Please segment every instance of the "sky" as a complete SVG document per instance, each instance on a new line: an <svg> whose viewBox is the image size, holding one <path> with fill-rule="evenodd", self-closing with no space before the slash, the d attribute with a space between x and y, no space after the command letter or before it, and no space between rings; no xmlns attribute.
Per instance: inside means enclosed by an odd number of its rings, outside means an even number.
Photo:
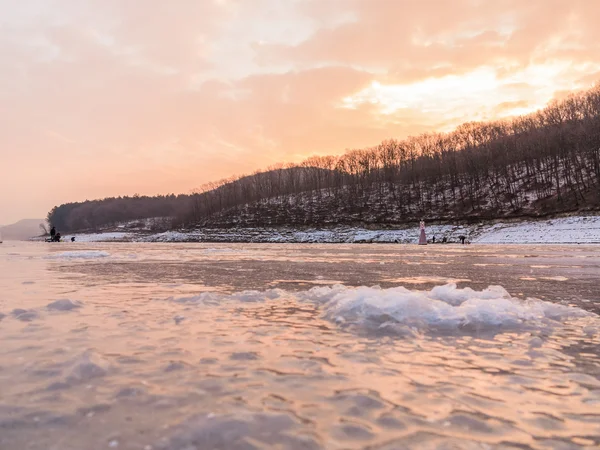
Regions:
<svg viewBox="0 0 600 450"><path fill-rule="evenodd" d="M347 150L375 145L386 138L401 138L430 131L448 131L465 121L495 119L531 112L570 91L588 88L600 80L600 0L48 0L0 0L0 225L24 218L42 218L56 204L118 195L188 193L210 181L245 174L282 162L296 162L313 155L340 154Z"/></svg>

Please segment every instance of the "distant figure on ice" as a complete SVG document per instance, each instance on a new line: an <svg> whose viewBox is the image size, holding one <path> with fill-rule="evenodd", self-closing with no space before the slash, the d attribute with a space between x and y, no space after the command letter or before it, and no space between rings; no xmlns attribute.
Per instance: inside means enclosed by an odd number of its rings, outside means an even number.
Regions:
<svg viewBox="0 0 600 450"><path fill-rule="evenodd" d="M61 236L60 232L58 233L56 233L54 239L55 242L60 242Z"/></svg>
<svg viewBox="0 0 600 450"><path fill-rule="evenodd" d="M435 244L436 239L434 235L432 238L432 243Z"/></svg>
<svg viewBox="0 0 600 450"><path fill-rule="evenodd" d="M427 241L425 231L425 225L424 221L421 221L420 224L420 232L419 245L427 245Z"/></svg>
<svg viewBox="0 0 600 450"><path fill-rule="evenodd" d="M466 237L461 235L459 238L461 240L461 244L464 245L465 243L465 241Z"/></svg>
<svg viewBox="0 0 600 450"><path fill-rule="evenodd" d="M54 226L53 225L50 232L51 240L52 241L56 240L55 239L56 234L56 230Z"/></svg>
<svg viewBox="0 0 600 450"><path fill-rule="evenodd" d="M75 236L71 237L71 242L75 242L75 237L73 237Z"/></svg>

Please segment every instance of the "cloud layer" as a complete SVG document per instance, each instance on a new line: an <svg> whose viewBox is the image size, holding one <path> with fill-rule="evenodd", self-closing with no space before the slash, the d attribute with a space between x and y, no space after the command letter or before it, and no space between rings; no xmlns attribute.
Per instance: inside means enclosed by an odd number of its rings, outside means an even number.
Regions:
<svg viewBox="0 0 600 450"><path fill-rule="evenodd" d="M55 204L113 195L187 192L208 181L252 171L280 161L296 161L312 154L333 154L378 143L382 139L451 128L464 121L490 119L532 111L567 90L585 88L600 79L600 28L594 23L600 12L597 0L307 0L179 0L168 2L157 0L26 0L19 2L0 0L0 127L2 164L0 178L0 205L0 223L43 214Z"/></svg>

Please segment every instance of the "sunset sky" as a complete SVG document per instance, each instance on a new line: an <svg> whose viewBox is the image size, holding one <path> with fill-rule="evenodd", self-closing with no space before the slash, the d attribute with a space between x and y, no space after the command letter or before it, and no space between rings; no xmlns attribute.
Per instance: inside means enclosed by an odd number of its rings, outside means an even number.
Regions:
<svg viewBox="0 0 600 450"><path fill-rule="evenodd" d="M24 218L44 217L52 206L71 201L132 194L186 193L211 180L254 171L279 162L294 162L314 154L335 154L372 145L391 137L399 138L434 130L449 130L463 121L491 119L530 112L570 90L585 88L600 80L600 0L40 0L0 0L0 225Z"/></svg>

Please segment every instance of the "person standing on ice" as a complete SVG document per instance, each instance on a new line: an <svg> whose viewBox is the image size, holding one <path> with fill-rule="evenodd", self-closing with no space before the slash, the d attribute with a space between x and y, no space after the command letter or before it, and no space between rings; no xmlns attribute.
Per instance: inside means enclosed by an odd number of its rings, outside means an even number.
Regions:
<svg viewBox="0 0 600 450"><path fill-rule="evenodd" d="M56 230L54 226L53 225L50 232L51 240L52 241L54 241L55 240Z"/></svg>
<svg viewBox="0 0 600 450"><path fill-rule="evenodd" d="M425 225L424 221L421 221L420 224L420 232L419 245L427 245L427 241L425 231Z"/></svg>

